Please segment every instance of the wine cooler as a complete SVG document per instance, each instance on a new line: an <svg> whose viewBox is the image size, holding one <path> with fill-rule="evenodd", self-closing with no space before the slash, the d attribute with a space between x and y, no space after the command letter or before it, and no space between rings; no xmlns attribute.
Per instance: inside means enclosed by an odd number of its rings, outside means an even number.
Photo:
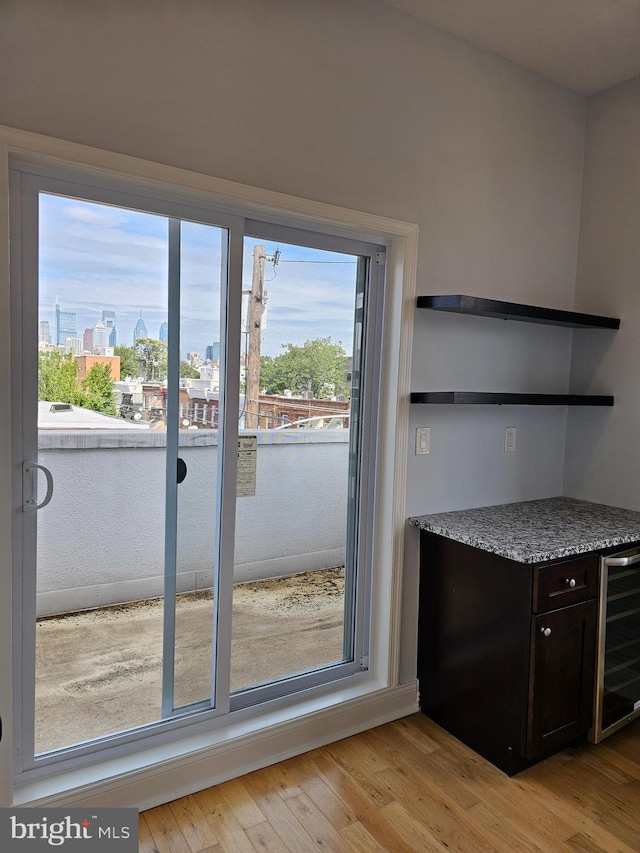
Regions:
<svg viewBox="0 0 640 853"><path fill-rule="evenodd" d="M640 548L626 551L601 558L599 629L594 716L594 725L588 736L592 742L597 743L640 715Z"/></svg>

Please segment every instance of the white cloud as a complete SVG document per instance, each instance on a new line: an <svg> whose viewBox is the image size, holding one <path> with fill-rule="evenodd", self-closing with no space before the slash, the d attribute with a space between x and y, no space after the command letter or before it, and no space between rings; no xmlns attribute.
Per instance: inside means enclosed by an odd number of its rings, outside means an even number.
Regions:
<svg viewBox="0 0 640 853"><path fill-rule="evenodd" d="M120 221L117 211L113 208L106 206L94 204L85 204L77 202L76 203L67 205L61 208L60 213L65 217L70 220L78 221L109 228L117 226Z"/></svg>
<svg viewBox="0 0 640 853"><path fill-rule="evenodd" d="M50 196L41 209L40 255L41 319L53 320L54 296L59 295L64 309L77 311L78 331L95 324L104 309L116 311L119 343L130 344L140 309L150 334L157 335L159 324L167 318L167 281L168 247L167 221L164 217ZM348 352L351 346L355 292L356 264L281 263L275 270L267 263L265 288L268 293L268 323L263 340L263 353L278 354L282 343L302 344L307 340L323 336L342 341ZM182 259L182 350L204 351L204 347L220 337L219 312L223 229L189 223L183 228ZM342 258L335 254L282 245L282 260ZM251 246L248 240L242 287L251 287Z"/></svg>

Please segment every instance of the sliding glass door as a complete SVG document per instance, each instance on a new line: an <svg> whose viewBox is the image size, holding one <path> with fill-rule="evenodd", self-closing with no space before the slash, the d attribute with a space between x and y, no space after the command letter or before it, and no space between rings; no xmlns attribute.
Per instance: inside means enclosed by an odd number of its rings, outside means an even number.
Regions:
<svg viewBox="0 0 640 853"><path fill-rule="evenodd" d="M368 663L368 604L371 556L366 531L372 515L380 334L384 257L381 247L220 213L157 195L25 169L13 173L12 302L15 377L16 551L21 557L16 576L17 764L19 772L35 775L150 736L167 737L190 722L211 720L366 670Z"/></svg>
<svg viewBox="0 0 640 853"><path fill-rule="evenodd" d="M355 627L355 583L358 567L355 538L359 514L357 481L360 462L358 434L362 423L360 384L362 360L362 319L369 275L369 259L356 255L352 246L338 247L338 241L254 224L253 232L270 237L245 236L243 289L246 305L240 359L247 377L240 400L242 436L254 440L259 474L237 501L231 663L232 704L238 707L255 701L255 695L277 696L287 684L316 683L332 671L335 678L343 670L355 671L362 666L362 635Z"/></svg>
<svg viewBox="0 0 640 853"><path fill-rule="evenodd" d="M161 720L165 549L164 519L167 496L167 446L164 433L152 428L165 420L166 407L159 391L166 374L166 344L150 344L168 313L169 220L161 216L49 192L24 196L31 224L37 228L37 278L25 283L24 337L25 367L37 367L37 385L25 383L25 443L32 448L24 457L41 465L26 472L25 497L42 505L46 473L50 477L51 501L39 509L31 508L24 520L26 544L35 537L35 568L25 564L24 578L29 587L24 622L36 620L24 637L27 644L35 630L35 672L27 655L24 690L35 690L35 754L40 754ZM144 407L138 404L143 388L126 382L127 374L141 372L155 401L154 419L147 419ZM27 311L32 299L27 284L37 285L37 313ZM132 418L120 418L122 402L131 395ZM150 679L150 689L140 696L136 687L143 673ZM25 232L23 240L31 242L36 236ZM27 261L34 263L32 244Z"/></svg>

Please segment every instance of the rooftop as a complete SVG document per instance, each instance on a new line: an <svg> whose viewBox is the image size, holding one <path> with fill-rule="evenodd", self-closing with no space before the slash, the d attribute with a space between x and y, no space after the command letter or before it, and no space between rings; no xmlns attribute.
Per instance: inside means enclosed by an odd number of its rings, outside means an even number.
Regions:
<svg viewBox="0 0 640 853"><path fill-rule="evenodd" d="M136 423L119 417L107 415L91 410L65 403L46 401L38 401L38 428L42 430L61 429L131 430L149 430L149 424Z"/></svg>

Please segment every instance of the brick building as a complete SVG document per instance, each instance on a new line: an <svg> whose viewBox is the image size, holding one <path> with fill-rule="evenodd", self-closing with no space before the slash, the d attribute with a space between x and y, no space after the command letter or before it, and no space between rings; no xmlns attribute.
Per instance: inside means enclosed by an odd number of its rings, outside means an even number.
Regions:
<svg viewBox="0 0 640 853"><path fill-rule="evenodd" d="M290 425L292 429L299 422L302 427L320 425L319 421L310 424L310 419L323 418L327 424L332 418L338 418L342 427L349 428L349 401L340 401L279 396L280 395L260 395L258 405L258 429L270 429ZM187 397L181 388L180 404L180 417L201 429L218 428L218 399L192 394Z"/></svg>
<svg viewBox="0 0 640 853"><path fill-rule="evenodd" d="M83 380L94 364L108 364L110 367L110 374L113 381L120 381L120 358L117 356L107 356L81 355L76 357L78 370L77 377L79 383Z"/></svg>

